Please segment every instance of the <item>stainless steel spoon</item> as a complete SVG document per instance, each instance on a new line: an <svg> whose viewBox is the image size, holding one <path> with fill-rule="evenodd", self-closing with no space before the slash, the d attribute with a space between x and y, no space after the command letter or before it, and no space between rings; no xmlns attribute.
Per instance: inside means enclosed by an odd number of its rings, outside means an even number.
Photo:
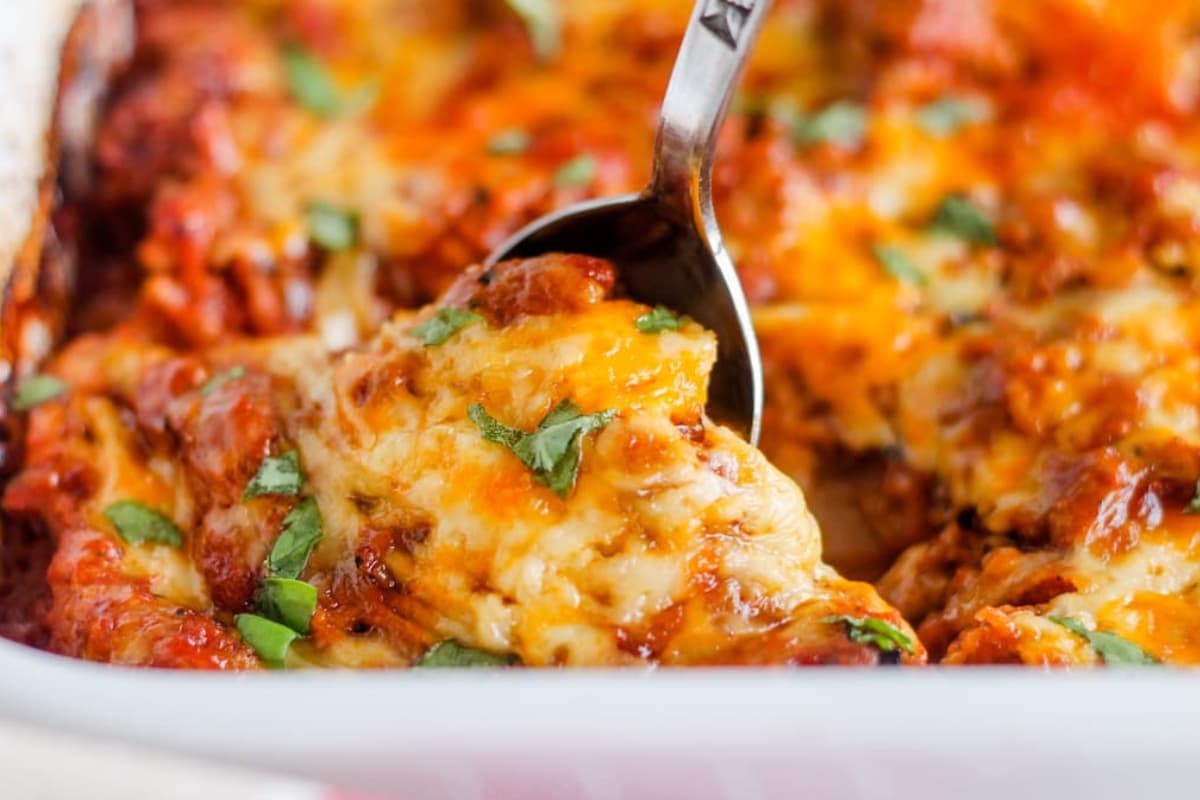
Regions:
<svg viewBox="0 0 1200 800"><path fill-rule="evenodd" d="M540 218L516 233L488 258L488 267L505 258L528 257L551 252L581 253L613 260L630 295L640 302L663 305L690 316L717 334L719 355L710 383L708 413L715 419L736 429L752 443L758 440L762 409L762 365L743 290L724 247L712 206L711 177L714 146L734 88L771 0L699 0L683 40L663 102L655 152L653 177L643 193L581 203Z"/></svg>

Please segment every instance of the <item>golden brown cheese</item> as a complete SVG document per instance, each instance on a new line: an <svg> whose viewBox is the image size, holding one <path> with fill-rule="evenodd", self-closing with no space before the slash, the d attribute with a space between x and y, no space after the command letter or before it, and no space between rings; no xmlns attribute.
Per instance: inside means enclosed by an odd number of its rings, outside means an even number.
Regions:
<svg viewBox="0 0 1200 800"><path fill-rule="evenodd" d="M39 513L59 538L60 550L51 569L53 648L70 654L134 664L246 666L246 655L228 626L232 614L251 611L266 552L293 497L242 498L242 490L265 456L295 448L323 521L323 533L303 575L321 591L310 639L294 646L293 665L402 667L447 638L530 665L874 663L880 650L848 639L844 623L828 617L878 618L912 633L868 585L845 581L820 561L820 534L798 488L745 442L703 417L707 380L715 358L715 337L692 322L675 331L644 333L634 324L649 308L606 297L613 281L611 267L593 259L555 256L500 265L486 276L468 272L448 297L487 316L433 347L414 335L414 325L434 312L396 317L368 346L332 354L317 337L293 337L220 347L186 356L137 344L124 332L69 347L55 367L76 389L32 412L28 469L7 490L9 512ZM485 439L467 411L476 402L509 425L529 431L564 399L613 418L583 442L578 480L564 497L544 486L510 449ZM104 510L132 499L170 516L183 531L183 546L122 542ZM98 582L75 548L103 548L108 577ZM217 626L201 644L184 627L201 621ZM214 387L206 382L232 364L245 372Z"/></svg>
<svg viewBox="0 0 1200 800"><path fill-rule="evenodd" d="M721 226L753 305L768 375L764 454L803 486L826 535L826 557L846 574L869 579L917 628L934 657L952 662L1097 664L1097 651L1049 616L1120 635L1167 663L1195 663L1194 521L1188 510L1200 473L1195 307L1200 254L1200 9L1190 0L1146 4L1132 0L777 0L720 143L714 187ZM687 0L557 2L564 44L553 58L539 57L517 15L501 0L420 3L407 0L140 0L138 53L110 101L94 146L95 189L69 203L61 226L84 245L77 327L103 331L122 321L121 347L91 343L132 381L168 350L189 364L155 379L187 386L260 346L293 352L274 339L251 345L236 338L312 335L243 402L255 446L294 434L297 410L273 400L275 380L318 391L316 351L363 346L395 311L431 301L524 221L578 199L638 189L647 176L656 109L690 5ZM193 566L227 603L244 602L285 505L214 516ZM375 104L331 119L311 112L289 89L283 47L302 46L345 92L377 85ZM416 612L377 585L330 580L353 597L333 627L371 626ZM355 214L355 243L333 252L314 243L305 214L315 200ZM137 471L129 476L188 514L211 498L194 499L168 463ZM419 538L424 522L398 515L357 553L368 571L411 568L386 552L395 526ZM963 198L981 215L989 236L933 225L947 196ZM174 411L189 436L238 451L204 424L203 405ZM355 431L390 430L391 404L358 409ZM493 626L511 625L503 606L462 610L453 634L468 636L467 616L489 613ZM536 404L504 409L527 427L554 401L549 392ZM96 401L85 411L90 427L128 412ZM73 440L71 464L97 463L93 445ZM624 417L588 444L601 450L624 424ZM651 580L639 573L627 577L633 597ZM243 484L259 457L233 466ZM497 135L517 133L520 146L496 147ZM396 653L372 646L370 657L383 664ZM217 477L228 464L189 465ZM399 342L396 324L373 347ZM429 627L396 636L422 643ZM655 625L679 625L669 610ZM370 606L379 619L351 618Z"/></svg>

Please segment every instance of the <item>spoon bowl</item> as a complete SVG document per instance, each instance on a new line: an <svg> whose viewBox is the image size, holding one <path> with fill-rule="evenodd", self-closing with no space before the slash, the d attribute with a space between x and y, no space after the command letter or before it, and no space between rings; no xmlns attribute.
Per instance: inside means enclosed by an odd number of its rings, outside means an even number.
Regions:
<svg viewBox="0 0 1200 800"><path fill-rule="evenodd" d="M628 195L577 204L537 220L496 253L495 260L557 252L580 253L613 261L629 296L650 305L659 304L691 317L718 335L718 358L710 381L708 413L714 419L732 427L751 442L757 441L761 408L761 369L756 341L744 299L733 268L723 250L692 225L671 218L654 198L643 195Z"/></svg>
<svg viewBox="0 0 1200 800"><path fill-rule="evenodd" d="M685 34L663 104L655 150L653 179L642 193L580 203L538 219L514 235L489 256L488 267L506 258L535 256L553 252L578 253L612 260L631 298L650 305L662 305L698 321L718 336L718 356L709 387L708 414L756 444L760 430L763 396L761 360L744 293L723 244L711 201L711 169L716 136L724 119L732 92L770 1L766 0L699 0Z"/></svg>

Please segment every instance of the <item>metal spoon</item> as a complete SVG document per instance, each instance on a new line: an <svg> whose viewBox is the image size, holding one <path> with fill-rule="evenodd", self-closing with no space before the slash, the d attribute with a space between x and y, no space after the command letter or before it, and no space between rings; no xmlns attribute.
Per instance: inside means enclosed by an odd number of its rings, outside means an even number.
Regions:
<svg viewBox="0 0 1200 800"><path fill-rule="evenodd" d="M643 193L581 203L540 218L516 233L487 259L488 267L505 258L528 257L551 252L572 252L610 259L618 268L630 295L640 302L663 305L692 317L718 336L718 358L710 383L708 414L735 429L752 443L758 440L762 409L762 365L743 290L722 241L711 200L711 175L714 145L735 85L771 0L698 0L683 40L663 102L655 152L653 177Z"/></svg>

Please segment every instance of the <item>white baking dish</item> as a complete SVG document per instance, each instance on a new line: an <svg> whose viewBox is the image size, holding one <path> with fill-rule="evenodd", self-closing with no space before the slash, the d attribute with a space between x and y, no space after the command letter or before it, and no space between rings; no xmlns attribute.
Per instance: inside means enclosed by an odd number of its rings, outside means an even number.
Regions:
<svg viewBox="0 0 1200 800"><path fill-rule="evenodd" d="M224 759L408 800L495 798L613 800L617 799L918 798L925 800L1009 800L1013 798L1193 798L1200 795L1200 679L1189 673L1161 670L1043 673L998 669L592 672L574 671L210 674L138 671L71 661L0 640L0 717L84 735ZM44 40L13 51L29 19L65 16L75 0L54 0L43 8L32 0L0 0L0 33L8 31L9 53L53 53L63 26L46 24ZM32 184L33 177L8 168L38 161L0 161L0 182ZM27 86L23 95L10 94L10 107L30 108L49 86ZM36 124L20 141L32 151L41 146ZM0 798L8 798L2 768L6 754L0 751ZM13 73L30 68L9 57Z"/></svg>
<svg viewBox="0 0 1200 800"><path fill-rule="evenodd" d="M1193 798L1200 794L1200 757L1197 753L1200 681L1189 673L1155 670L1042 673L997 669L595 672L574 671L208 674L122 669L72 661L0 641L0 716L64 730L269 768L406 800L526 799L644 800L903 798L930 800L1010 800L1014 798Z"/></svg>

